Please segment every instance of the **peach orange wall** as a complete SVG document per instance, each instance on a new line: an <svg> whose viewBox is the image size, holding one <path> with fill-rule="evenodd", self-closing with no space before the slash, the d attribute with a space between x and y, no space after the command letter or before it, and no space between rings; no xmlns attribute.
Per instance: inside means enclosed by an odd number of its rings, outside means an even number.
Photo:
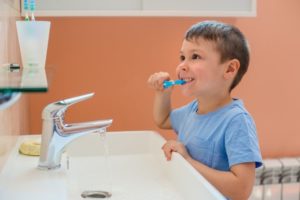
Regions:
<svg viewBox="0 0 300 200"><path fill-rule="evenodd" d="M122 17L98 17L75 18L46 18L52 22L49 45L47 62L50 69L50 87L48 93L30 95L30 133L41 133L41 112L44 106L51 102L65 98L92 92L96 93L94 98L70 108L66 116L66 122L76 122L109 118L114 118L113 126L108 130L142 130L149 129L158 131L168 138L174 138L173 131L163 131L156 128L152 119L152 103L153 93L147 86L146 81L150 74L159 71L167 71L174 74L178 59L178 54L184 33L190 25L206 18ZM298 60L300 56L300 11L300 0L281 1L264 0L258 2L258 15L254 18L212 18L236 25L245 33L251 45L252 57L249 72L234 93L234 95L243 99L256 121L263 157L292 156L300 156L300 68ZM180 91L175 90L173 101L174 106L182 105L190 100L180 95Z"/></svg>

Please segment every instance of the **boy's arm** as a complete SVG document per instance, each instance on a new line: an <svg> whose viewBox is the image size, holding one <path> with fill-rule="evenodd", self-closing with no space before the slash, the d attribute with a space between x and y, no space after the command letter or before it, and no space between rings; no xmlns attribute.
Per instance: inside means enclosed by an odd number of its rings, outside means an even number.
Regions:
<svg viewBox="0 0 300 200"><path fill-rule="evenodd" d="M157 126L164 129L170 129L172 128L170 120L171 106L171 93L170 89L166 89L169 91L156 91L155 95L154 100L153 112L154 120Z"/></svg>
<svg viewBox="0 0 300 200"><path fill-rule="evenodd" d="M169 74L166 72L157 72L159 73L155 73L149 77L148 81L148 85L153 89L155 90L154 104L153 108L153 112L154 120L157 126L161 128L168 129L172 128L171 125L170 119L171 105L171 96L172 88L164 89L163 87L163 83L165 80L169 80L170 78Z"/></svg>
<svg viewBox="0 0 300 200"><path fill-rule="evenodd" d="M255 163L253 162L237 164L232 166L229 171L221 171L211 168L192 158L188 153L184 145L176 140L170 140L164 144L162 148L167 159L167 160L171 160L172 152L176 152L182 155L195 169L213 185L225 196L233 200L247 200L251 193L254 184L255 178Z"/></svg>
<svg viewBox="0 0 300 200"><path fill-rule="evenodd" d="M205 165L197 161L192 159L188 159L188 162L198 171L213 185L224 195L232 200L247 200L251 194L252 190L255 180L255 163L244 163L235 165L231 167L230 171L222 171L216 170Z"/></svg>

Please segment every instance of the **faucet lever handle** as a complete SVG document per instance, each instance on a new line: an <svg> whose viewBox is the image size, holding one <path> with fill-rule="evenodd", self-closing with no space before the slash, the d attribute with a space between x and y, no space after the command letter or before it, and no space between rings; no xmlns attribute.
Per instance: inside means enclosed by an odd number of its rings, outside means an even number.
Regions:
<svg viewBox="0 0 300 200"><path fill-rule="evenodd" d="M93 94L95 93L90 93L79 96L70 98L69 98L55 102L52 103L46 106L43 111L42 116L43 119L52 119L57 117L61 117L68 107L74 104L88 99L95 95Z"/></svg>

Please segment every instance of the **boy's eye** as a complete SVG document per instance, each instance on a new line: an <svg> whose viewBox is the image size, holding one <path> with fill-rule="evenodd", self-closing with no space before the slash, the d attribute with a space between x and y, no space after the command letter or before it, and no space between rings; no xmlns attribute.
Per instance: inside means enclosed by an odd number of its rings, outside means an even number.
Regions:
<svg viewBox="0 0 300 200"><path fill-rule="evenodd" d="M201 56L197 54L193 54L192 57L192 59L201 59Z"/></svg>
<svg viewBox="0 0 300 200"><path fill-rule="evenodd" d="M185 56L181 55L180 57L180 61L184 61L185 60Z"/></svg>

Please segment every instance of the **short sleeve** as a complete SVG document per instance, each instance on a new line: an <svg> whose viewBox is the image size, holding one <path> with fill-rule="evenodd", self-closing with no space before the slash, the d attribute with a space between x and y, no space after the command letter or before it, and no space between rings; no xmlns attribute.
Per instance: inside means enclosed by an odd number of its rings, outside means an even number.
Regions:
<svg viewBox="0 0 300 200"><path fill-rule="evenodd" d="M262 165L262 160L257 137L256 128L254 122L249 114L245 113L241 113L234 117L228 125L225 134L225 145L226 151L228 158L229 163L229 167L232 167L233 165L250 162L255 162L257 168Z"/></svg>

